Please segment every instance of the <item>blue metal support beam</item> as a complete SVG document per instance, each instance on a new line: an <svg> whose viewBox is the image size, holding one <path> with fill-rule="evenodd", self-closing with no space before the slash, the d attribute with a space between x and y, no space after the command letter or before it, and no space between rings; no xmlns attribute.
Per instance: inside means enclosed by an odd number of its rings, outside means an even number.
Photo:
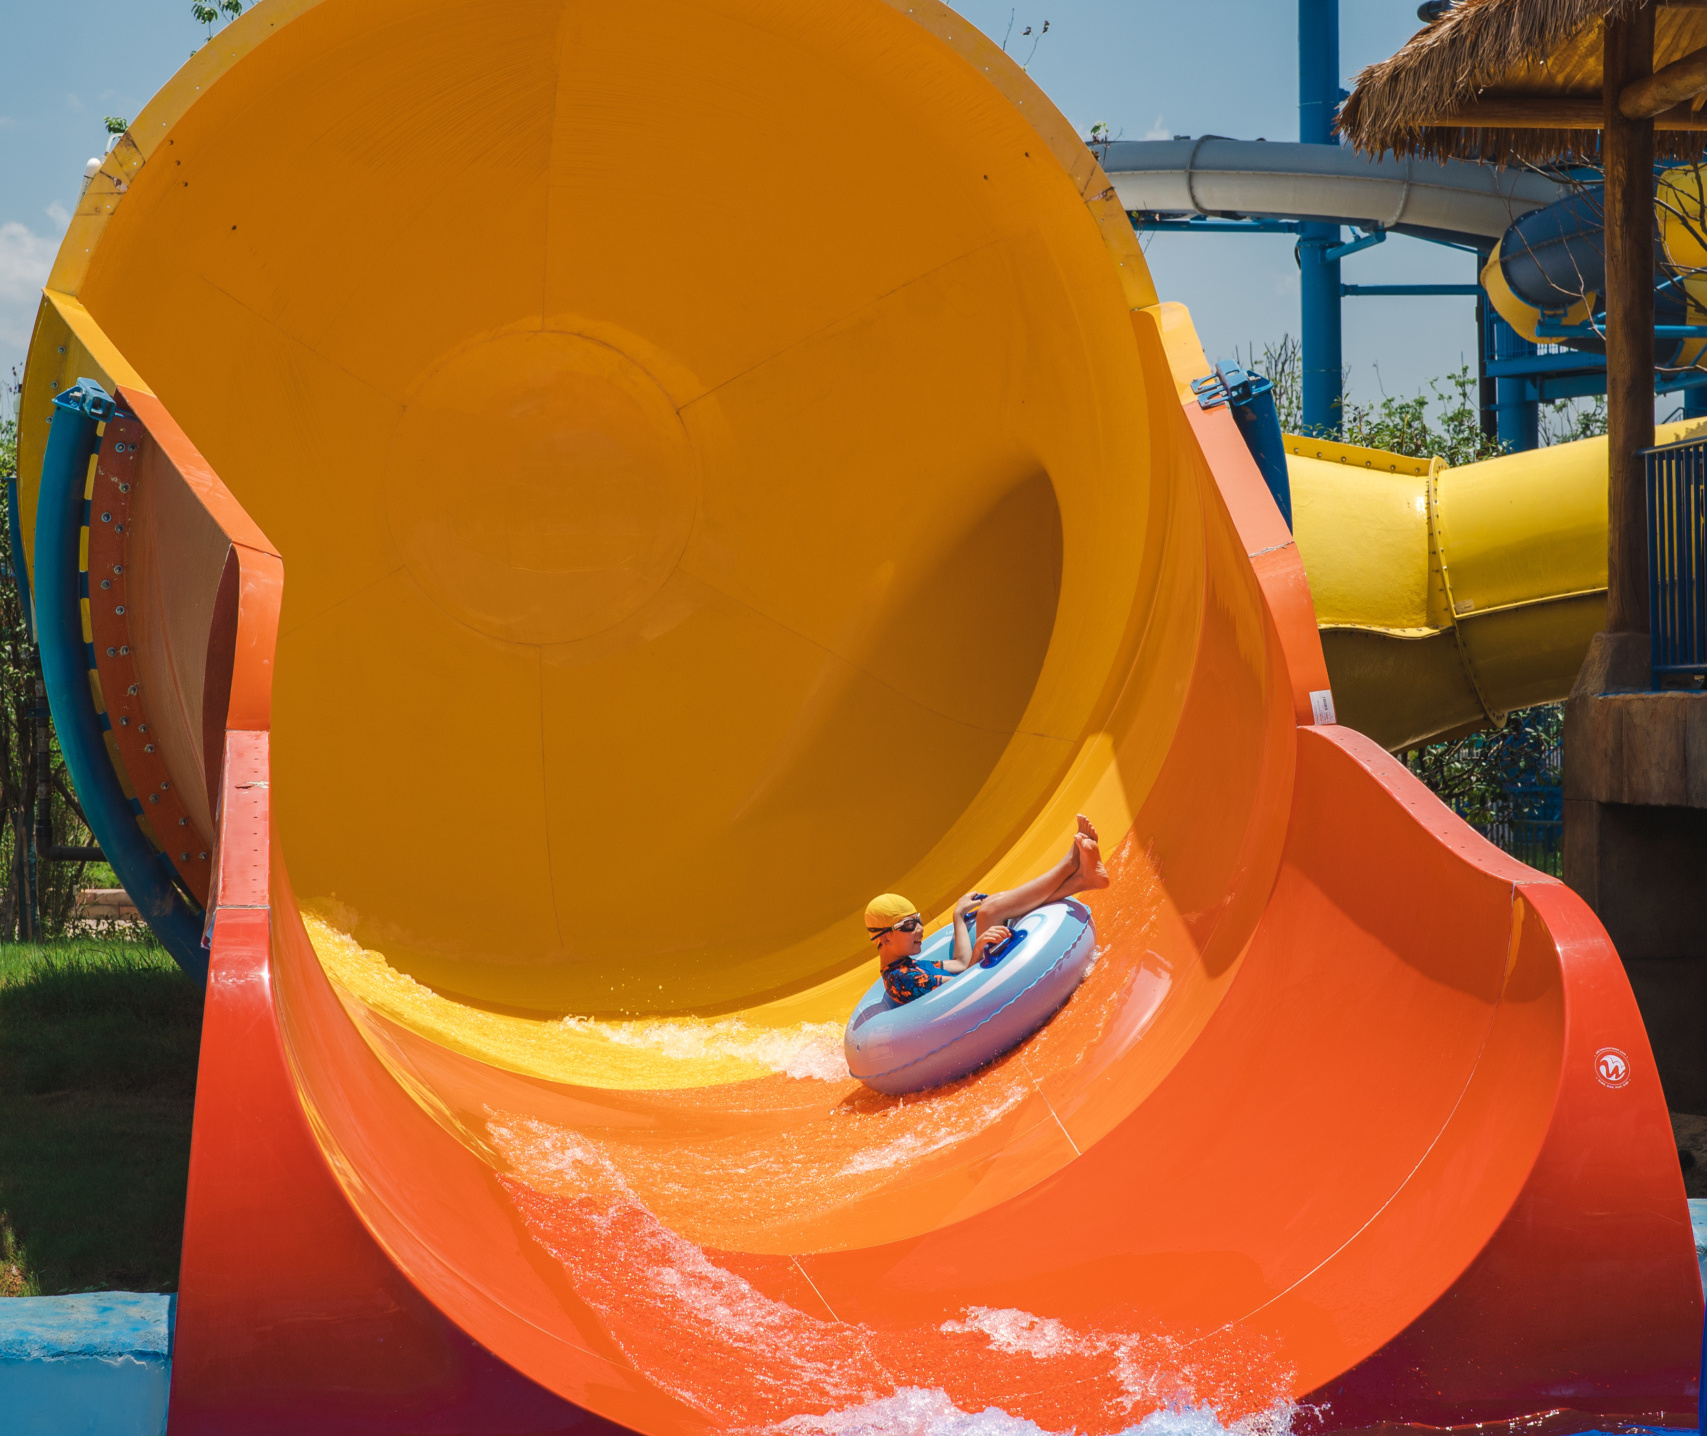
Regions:
<svg viewBox="0 0 1707 1436"><path fill-rule="evenodd" d="M1302 421L1308 432L1333 433L1340 430L1342 395L1341 279L1339 259L1329 254L1341 248L1341 229L1335 224L1306 223L1297 247L1301 281L1301 335ZM1341 95L1339 79L1339 0L1299 0L1298 38L1300 142L1336 145L1333 126Z"/></svg>
<svg viewBox="0 0 1707 1436"><path fill-rule="evenodd" d="M1528 356L1516 356L1490 360L1488 367L1489 374L1496 377L1556 375L1571 372L1594 372L1604 375L1605 367L1604 357L1596 354L1567 351L1543 354L1531 352Z"/></svg>
<svg viewBox="0 0 1707 1436"><path fill-rule="evenodd" d="M1497 438L1508 449L1520 452L1535 449L1539 443L1539 403L1533 385L1526 383L1520 371L1514 372L1505 366L1511 361L1523 362L1538 357L1537 345L1517 333L1490 305L1485 308L1486 321L1482 338L1487 354L1485 372L1495 377ZM1582 368L1581 355L1551 356L1563 358Z"/></svg>
<svg viewBox="0 0 1707 1436"><path fill-rule="evenodd" d="M1424 283L1416 284L1341 284L1341 294L1346 297L1365 296L1397 297L1402 296L1446 297L1476 297L1481 292L1477 284Z"/></svg>

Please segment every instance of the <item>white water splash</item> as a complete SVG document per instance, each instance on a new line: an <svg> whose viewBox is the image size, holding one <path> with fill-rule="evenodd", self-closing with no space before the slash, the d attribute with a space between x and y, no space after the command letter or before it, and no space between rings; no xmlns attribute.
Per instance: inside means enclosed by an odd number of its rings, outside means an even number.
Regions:
<svg viewBox="0 0 1707 1436"><path fill-rule="evenodd" d="M570 1015L561 1020L564 1028L621 1046L655 1052L671 1060L741 1059L753 1062L794 1079L836 1082L851 1080L844 1056L844 1025L839 1023L800 1023L785 1027L762 1027L735 1018L625 1021L601 1021Z"/></svg>
<svg viewBox="0 0 1707 1436"><path fill-rule="evenodd" d="M1022 1353L1041 1360L1080 1349L1082 1340L1057 1320L1039 1317L1019 1309L995 1309L975 1306L967 1309L964 1320L953 1320L943 1323L940 1329L952 1333L981 1333L989 1337L991 1348L1008 1353Z"/></svg>
<svg viewBox="0 0 1707 1436"><path fill-rule="evenodd" d="M944 1391L904 1387L892 1395L820 1415L801 1415L787 1419L772 1429L781 1436L1047 1436L1037 1424L992 1407L976 1415L957 1409Z"/></svg>
<svg viewBox="0 0 1707 1436"><path fill-rule="evenodd" d="M941 1389L898 1389L894 1394L820 1415L799 1415L780 1422L770 1430L780 1436L1053 1436L1036 1423L991 1406L978 1413L963 1412ZM1288 1404L1275 1406L1255 1417L1224 1426L1210 1407L1202 1406L1158 1410L1128 1428L1119 1436L1288 1436L1296 1408Z"/></svg>
<svg viewBox="0 0 1707 1436"><path fill-rule="evenodd" d="M884 1144L859 1152L836 1172L837 1177L850 1177L914 1164L935 1153L955 1146L966 1139L968 1132L988 1127L1019 1105L1028 1094L1029 1088L1017 1080L994 1085L989 1089L993 1099L967 1110L965 1102L946 1108L940 1121L920 1126Z"/></svg>
<svg viewBox="0 0 1707 1436"><path fill-rule="evenodd" d="M1282 1401L1222 1429L1211 1407L1197 1404L1191 1357L1178 1343L1125 1332L1076 1331L1056 1319L1040 1317L1022 1309L972 1306L938 1328L946 1334L984 1334L992 1350L1045 1362L1069 1356L1109 1358L1129 1411L1140 1406L1152 1406L1152 1414L1129 1431L1143 1431L1148 1436L1209 1436L1224 1429L1242 1436L1287 1436L1298 1407ZM1156 1426L1157 1421L1177 1423Z"/></svg>

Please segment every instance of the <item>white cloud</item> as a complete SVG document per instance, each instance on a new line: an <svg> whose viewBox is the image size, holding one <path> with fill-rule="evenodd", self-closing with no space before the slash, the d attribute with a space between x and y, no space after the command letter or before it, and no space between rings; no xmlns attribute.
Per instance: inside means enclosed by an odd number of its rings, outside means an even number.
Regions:
<svg viewBox="0 0 1707 1436"><path fill-rule="evenodd" d="M19 221L0 222L0 346L21 351L27 344L42 289L59 243L54 236L37 234Z"/></svg>
<svg viewBox="0 0 1707 1436"><path fill-rule="evenodd" d="M1163 124L1164 115L1158 114L1151 128L1144 134L1143 139L1148 141L1167 140L1172 138L1171 130Z"/></svg>
<svg viewBox="0 0 1707 1436"><path fill-rule="evenodd" d="M57 200L48 205L44 212L57 230L62 232L68 227L71 216L70 212Z"/></svg>
<svg viewBox="0 0 1707 1436"><path fill-rule="evenodd" d="M19 221L0 223L0 302L14 303L27 298L32 305L47 277L58 243L54 237L35 233Z"/></svg>

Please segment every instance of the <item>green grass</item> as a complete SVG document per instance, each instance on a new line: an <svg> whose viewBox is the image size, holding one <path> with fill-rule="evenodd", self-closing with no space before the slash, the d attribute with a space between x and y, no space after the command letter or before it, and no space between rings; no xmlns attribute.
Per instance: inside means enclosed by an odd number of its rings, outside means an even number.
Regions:
<svg viewBox="0 0 1707 1436"><path fill-rule="evenodd" d="M40 945L0 945L0 1297L110 1289L170 1291L177 1282L201 1016L201 994L158 946L145 942L70 940Z"/></svg>

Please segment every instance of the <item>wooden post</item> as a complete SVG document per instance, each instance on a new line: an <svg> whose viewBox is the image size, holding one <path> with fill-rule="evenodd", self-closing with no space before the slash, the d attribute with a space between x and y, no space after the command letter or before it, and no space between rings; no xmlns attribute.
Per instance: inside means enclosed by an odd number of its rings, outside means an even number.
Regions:
<svg viewBox="0 0 1707 1436"><path fill-rule="evenodd" d="M1605 175L1607 405L1609 445L1608 602L1606 628L1609 633L1646 633L1649 629L1645 489L1640 450L1653 445L1654 289L1653 120L1629 119L1620 110L1619 97L1626 86L1653 73L1654 6L1650 3L1605 23L1603 156Z"/></svg>

